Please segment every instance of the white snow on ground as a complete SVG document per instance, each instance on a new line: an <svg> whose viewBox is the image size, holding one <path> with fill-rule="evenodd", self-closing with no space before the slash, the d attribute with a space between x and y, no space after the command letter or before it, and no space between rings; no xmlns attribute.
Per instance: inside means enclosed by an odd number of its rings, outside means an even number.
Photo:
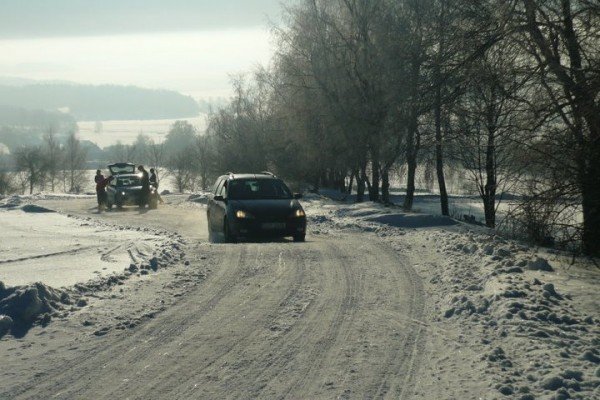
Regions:
<svg viewBox="0 0 600 400"><path fill-rule="evenodd" d="M0 244L0 280L10 286L23 285L35 282L40 282L54 287L71 286L76 283L122 271L125 267L139 259L149 258L150 254L164 242L163 238L144 232L129 230L120 231L95 224L90 221L80 221L57 213L47 212L27 212L20 209L0 212L0 219L2 226L2 240Z"/></svg>
<svg viewBox="0 0 600 400"><path fill-rule="evenodd" d="M38 323L45 325L54 317L60 316L65 317L69 312L88 305L83 296L120 284L129 277L147 275L153 271L182 262L184 241L178 234L155 229L112 225L93 218L59 214L48 208L35 204L35 200L66 199L79 198L83 196L38 194L33 196L14 196L0 200L0 225L2 229L2 239L0 243L0 338L11 331L15 337L23 336L32 325Z"/></svg>
<svg viewBox="0 0 600 400"><path fill-rule="evenodd" d="M367 241L370 232L413 260L415 268L423 280L428 297L428 307L433 317L429 327L433 340L442 340L444 346L455 349L456 357L434 360L438 370L432 372L432 384L443 387L445 383L462 379L467 382L482 374L490 391L490 398L529 400L536 399L600 399L600 298L597 294L600 272L594 264L584 259L571 260L569 255L532 247L496 236L490 229L460 223L447 217L415 213L405 213L399 208L370 203L354 204L333 202L319 195L307 195L303 202L309 218L309 232L313 235L330 235L342 228L365 232ZM469 362L472 369L456 365ZM479 356L479 364L472 360Z"/></svg>

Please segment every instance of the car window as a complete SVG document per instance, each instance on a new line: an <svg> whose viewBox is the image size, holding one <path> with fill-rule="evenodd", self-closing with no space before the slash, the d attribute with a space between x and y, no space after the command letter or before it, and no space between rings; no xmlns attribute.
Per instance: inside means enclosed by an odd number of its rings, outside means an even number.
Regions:
<svg viewBox="0 0 600 400"><path fill-rule="evenodd" d="M123 163L118 163L116 164L112 164L108 166L109 169L112 175L127 174L131 174L135 173L135 167L133 164Z"/></svg>
<svg viewBox="0 0 600 400"><path fill-rule="evenodd" d="M274 179L239 179L230 181L228 194L230 199L235 200L258 199L292 199L292 194L288 187L280 180Z"/></svg>
<svg viewBox="0 0 600 400"><path fill-rule="evenodd" d="M223 183L224 179L221 177L219 178L218 178L214 185L212 189L213 194L216 195L220 189L220 185Z"/></svg>
<svg viewBox="0 0 600 400"><path fill-rule="evenodd" d="M141 181L140 177L136 176L130 176L126 177L118 177L116 180L116 186L123 187L137 186L141 186Z"/></svg>
<svg viewBox="0 0 600 400"><path fill-rule="evenodd" d="M225 178L218 189L217 195L221 195L224 199L227 198L227 182L228 182Z"/></svg>

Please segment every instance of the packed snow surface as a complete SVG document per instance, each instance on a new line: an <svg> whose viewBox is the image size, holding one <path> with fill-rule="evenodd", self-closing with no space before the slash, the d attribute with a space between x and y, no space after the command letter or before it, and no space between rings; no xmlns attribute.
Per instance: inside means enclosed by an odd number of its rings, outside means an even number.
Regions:
<svg viewBox="0 0 600 400"><path fill-rule="evenodd" d="M62 214L50 212L45 208L29 204L20 208L0 209L0 220L2 224L2 239L0 243L0 280L8 286L24 285L39 282L55 287L68 286L121 271L131 263L135 263L149 255L164 242L164 238L148 232L112 227L89 220L70 218Z"/></svg>

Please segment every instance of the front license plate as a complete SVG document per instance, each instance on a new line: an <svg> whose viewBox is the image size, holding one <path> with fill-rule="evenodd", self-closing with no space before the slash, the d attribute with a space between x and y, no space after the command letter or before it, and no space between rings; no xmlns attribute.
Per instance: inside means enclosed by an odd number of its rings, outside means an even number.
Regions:
<svg viewBox="0 0 600 400"><path fill-rule="evenodd" d="M285 229L285 223L263 223L262 226L262 228L268 230L272 230Z"/></svg>

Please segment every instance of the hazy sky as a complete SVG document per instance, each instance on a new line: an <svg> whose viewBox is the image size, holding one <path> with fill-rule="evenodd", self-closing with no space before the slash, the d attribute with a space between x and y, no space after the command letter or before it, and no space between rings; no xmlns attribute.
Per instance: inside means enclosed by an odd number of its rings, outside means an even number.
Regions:
<svg viewBox="0 0 600 400"><path fill-rule="evenodd" d="M173 89L198 97L227 95L230 91L228 74L247 71L257 64L267 62L272 54L268 20L277 21L280 11L279 0L159 0L0 0L0 76L6 76L47 80L64 80L95 84L107 83L132 84L146 87Z"/></svg>

